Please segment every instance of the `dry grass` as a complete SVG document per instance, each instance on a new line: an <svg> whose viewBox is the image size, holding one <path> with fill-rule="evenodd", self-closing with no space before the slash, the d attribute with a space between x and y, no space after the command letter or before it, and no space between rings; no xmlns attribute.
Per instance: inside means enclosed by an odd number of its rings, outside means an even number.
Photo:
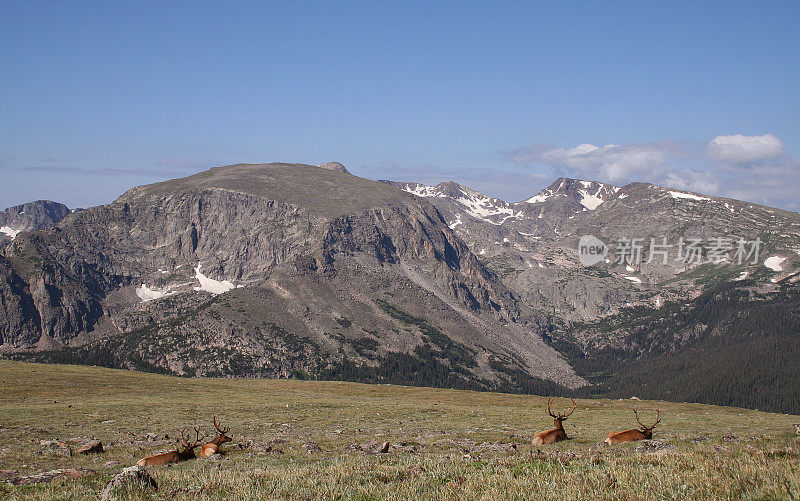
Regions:
<svg viewBox="0 0 800 501"><path fill-rule="evenodd" d="M170 447L167 443L147 442L146 433L175 436L177 427L208 423L213 412L229 425L234 439L222 461L194 460L174 466L150 469L160 487L158 492L139 496L160 498L307 499L329 498L362 499L792 499L800 490L800 443L793 427L800 417L713 406L641 401L581 401L566 426L571 439L530 455L529 439L533 431L549 428L553 421L544 414L545 399L539 397L331 382L217 379L185 379L94 368L29 364L0 361L0 469L15 469L23 475L56 468L87 467L97 473L84 478L29 486L0 485L0 495L16 499L39 498L94 498L113 474L153 451ZM665 448L655 451L642 450L641 443L609 447L600 444L609 431L633 428L632 405L648 420L657 406L664 417L654 436ZM41 452L40 440L67 440L74 437L97 437L109 448L102 455L65 457ZM408 445L383 455L348 451L347 446L376 440ZM723 440L725 433L737 438Z"/></svg>

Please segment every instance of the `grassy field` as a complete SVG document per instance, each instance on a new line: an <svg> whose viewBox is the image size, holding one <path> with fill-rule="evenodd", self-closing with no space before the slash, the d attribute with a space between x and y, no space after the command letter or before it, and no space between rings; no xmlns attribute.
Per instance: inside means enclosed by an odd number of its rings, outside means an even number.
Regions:
<svg viewBox="0 0 800 501"><path fill-rule="evenodd" d="M172 447L163 437L175 438L177 428L201 423L209 432L212 413L229 425L234 442L224 445L227 452L221 460L194 459L177 465L149 469L159 486L158 492L135 494L134 498L344 499L795 499L800 497L800 438L794 431L800 417L733 408L646 401L582 400L565 425L571 440L531 451L530 438L534 431L552 428L552 419L545 415L546 399L539 397L337 382L225 379L186 379L107 369L0 361L0 497L15 499L42 498L95 498L113 475L151 452ZM644 422L652 420L656 408L661 409L662 423L654 431L654 442L604 446L606 433L636 427L631 410L636 405ZM2 480L56 468L90 468L94 473L81 478L33 485L13 485ZM100 439L108 450L100 455L58 455L40 442L56 440L75 446L84 436ZM353 444L390 441L390 452L376 455L353 448ZM569 400L557 399L556 406L567 407Z"/></svg>

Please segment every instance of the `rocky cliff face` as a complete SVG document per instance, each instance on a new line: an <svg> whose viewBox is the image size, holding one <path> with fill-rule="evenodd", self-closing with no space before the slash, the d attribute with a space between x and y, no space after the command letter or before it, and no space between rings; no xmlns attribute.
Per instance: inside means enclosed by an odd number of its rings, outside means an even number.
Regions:
<svg viewBox="0 0 800 501"><path fill-rule="evenodd" d="M187 178L132 189L111 204L78 212L50 229L19 234L0 256L0 297L5 310L0 322L4 352L57 351L82 354L85 361L106 352L115 365L188 374L229 374L273 376L354 370L380 375L388 359L402 359L401 366L415 373L448 374L441 384L483 387L506 384L514 377L539 377L576 387L583 382L554 350L542 342L540 318L520 302L447 226L438 210L426 201L386 185L356 177L336 169L287 164L219 167Z"/></svg>

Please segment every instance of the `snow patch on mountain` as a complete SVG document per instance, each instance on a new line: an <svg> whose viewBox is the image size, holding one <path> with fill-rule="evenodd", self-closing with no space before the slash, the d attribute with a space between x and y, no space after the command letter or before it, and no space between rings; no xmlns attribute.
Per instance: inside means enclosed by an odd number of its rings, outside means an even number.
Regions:
<svg viewBox="0 0 800 501"><path fill-rule="evenodd" d="M699 201L706 201L711 199L706 197L702 197L697 195L675 191L669 191L670 195L674 198L679 199L689 199Z"/></svg>
<svg viewBox="0 0 800 501"><path fill-rule="evenodd" d="M472 217L497 225L503 224L507 219L523 217L523 212L514 210L511 204L496 198L489 197L475 190L453 183L444 183L434 186L428 186L416 183L395 184L394 185L407 192L419 197L448 198L464 207L464 211ZM464 222L458 218L450 224L452 228Z"/></svg>
<svg viewBox="0 0 800 501"><path fill-rule="evenodd" d="M786 259L785 257L775 256L771 256L764 261L764 265L768 268L774 271L778 272L783 271L783 267L781 265Z"/></svg>
<svg viewBox="0 0 800 501"><path fill-rule="evenodd" d="M533 196L528 199L524 200L524 203L540 203L545 201L552 196L552 192L548 194L538 194Z"/></svg>
<svg viewBox="0 0 800 501"><path fill-rule="evenodd" d="M20 231L21 230L16 230L11 228L7 226L4 226L0 227L0 233L4 233L9 236L13 241L17 235Z"/></svg>
<svg viewBox="0 0 800 501"><path fill-rule="evenodd" d="M463 196L453 200L464 206L467 213L476 218L498 225L504 223L507 219L522 217L523 213L515 210L506 203L496 199L488 197L476 191L467 188L463 188ZM489 219L493 217L502 217L501 221L496 221Z"/></svg>
<svg viewBox="0 0 800 501"><path fill-rule="evenodd" d="M404 189L403 190L420 197L445 197L446 195L439 191L436 186L427 186L419 184L413 183L414 184L409 183L400 189Z"/></svg>
<svg viewBox="0 0 800 501"><path fill-rule="evenodd" d="M580 201L581 204L589 210L595 210L598 206L602 204L604 200L595 194L593 195L581 189L579 193L584 197ZM600 191L598 188L598 193Z"/></svg>
<svg viewBox="0 0 800 501"><path fill-rule="evenodd" d="M143 302L147 302L161 298L175 293L175 291L162 290L156 289L150 289L144 282L140 287L136 289L136 294Z"/></svg>
<svg viewBox="0 0 800 501"><path fill-rule="evenodd" d="M552 184L535 195L523 201L525 203L541 203L546 201L554 196L563 196L575 199L584 206L586 210L594 210L605 201L613 197L621 188L608 184L595 181L587 181L562 178Z"/></svg>
<svg viewBox="0 0 800 501"><path fill-rule="evenodd" d="M234 284L227 280L219 281L210 278L201 273L201 266L203 265L198 264L197 268L194 269L195 273L195 278L199 281L200 285L199 287L194 287L194 290L199 291L205 291L217 295L228 291L234 288Z"/></svg>

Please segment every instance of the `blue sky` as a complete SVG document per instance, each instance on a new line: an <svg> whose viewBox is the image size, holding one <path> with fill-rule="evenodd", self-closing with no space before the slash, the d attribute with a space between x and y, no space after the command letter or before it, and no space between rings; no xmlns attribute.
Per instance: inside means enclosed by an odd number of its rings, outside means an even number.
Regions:
<svg viewBox="0 0 800 501"><path fill-rule="evenodd" d="M800 204L800 2L146 2L0 1L0 203L2 207L40 198L62 201L73 207L107 203L130 187L231 163L279 161L313 163L339 161L363 177L432 182L451 179L509 201L524 199L562 175L612 182L649 181L684 189L727 195L797 210Z"/></svg>

